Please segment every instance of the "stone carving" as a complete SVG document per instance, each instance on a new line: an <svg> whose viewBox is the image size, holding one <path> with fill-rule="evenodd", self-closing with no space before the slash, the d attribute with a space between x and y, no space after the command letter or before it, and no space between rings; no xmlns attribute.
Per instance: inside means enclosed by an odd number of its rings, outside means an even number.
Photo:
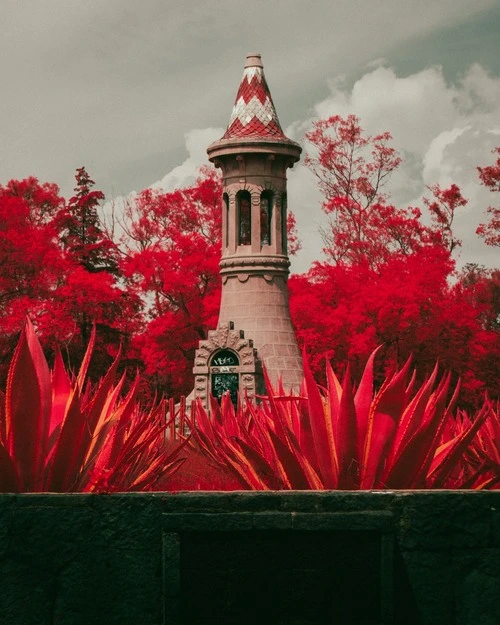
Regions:
<svg viewBox="0 0 500 625"><path fill-rule="evenodd" d="M216 330L209 331L207 340L200 343L200 348L196 350L194 372L196 381L195 388L195 396L200 398L207 408L206 398L211 391L211 376L226 373L225 367L216 366L214 357L223 350L228 349L235 353L239 366L226 367L233 374L238 374L241 378L240 390L245 390L249 398L263 392L263 384L262 365L251 340L246 339L242 330L234 328L232 323L221 324Z"/></svg>

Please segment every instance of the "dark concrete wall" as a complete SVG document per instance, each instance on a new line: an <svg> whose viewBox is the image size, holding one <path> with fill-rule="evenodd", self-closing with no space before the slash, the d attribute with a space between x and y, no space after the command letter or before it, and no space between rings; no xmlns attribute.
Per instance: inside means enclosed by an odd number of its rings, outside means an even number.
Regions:
<svg viewBox="0 0 500 625"><path fill-rule="evenodd" d="M317 492L134 494L112 495L0 495L0 625L156 625L174 623L250 625L324 625L338 622L355 625L500 625L500 492L405 492Z"/></svg>

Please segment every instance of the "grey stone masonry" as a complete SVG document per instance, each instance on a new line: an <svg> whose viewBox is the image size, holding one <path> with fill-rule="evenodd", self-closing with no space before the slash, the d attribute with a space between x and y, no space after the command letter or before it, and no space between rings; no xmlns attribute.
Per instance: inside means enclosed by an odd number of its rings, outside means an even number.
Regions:
<svg viewBox="0 0 500 625"><path fill-rule="evenodd" d="M254 624L281 625L324 625L337 622L346 625L492 625L500 624L500 491L475 491L271 492L201 492L181 493L0 495L0 622L11 625L135 625Z"/></svg>

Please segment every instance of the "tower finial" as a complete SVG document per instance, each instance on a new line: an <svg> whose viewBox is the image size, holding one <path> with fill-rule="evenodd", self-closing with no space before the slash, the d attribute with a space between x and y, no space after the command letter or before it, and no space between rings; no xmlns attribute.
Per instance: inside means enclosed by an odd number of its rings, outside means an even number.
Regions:
<svg viewBox="0 0 500 625"><path fill-rule="evenodd" d="M259 67L263 68L263 66L261 58L261 54L257 53L249 53L248 55L247 53L245 68L252 67Z"/></svg>

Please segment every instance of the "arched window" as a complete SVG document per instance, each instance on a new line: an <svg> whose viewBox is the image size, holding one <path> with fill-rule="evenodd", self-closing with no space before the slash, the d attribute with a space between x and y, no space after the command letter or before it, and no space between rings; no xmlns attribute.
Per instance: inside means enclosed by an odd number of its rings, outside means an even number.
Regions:
<svg viewBox="0 0 500 625"><path fill-rule="evenodd" d="M211 366L220 367L239 366L239 359L237 354L231 350L227 349L223 349L218 351L212 356L211 361Z"/></svg>
<svg viewBox="0 0 500 625"><path fill-rule="evenodd" d="M272 236L271 224L272 220L273 196L270 191L265 191L261 193L260 204L260 241L261 245L270 245Z"/></svg>
<svg viewBox="0 0 500 625"><path fill-rule="evenodd" d="M249 191L240 191L237 195L238 230L238 245L251 245L251 197Z"/></svg>
<svg viewBox="0 0 500 625"><path fill-rule="evenodd" d="M281 208L281 225L282 233L281 231L282 241L282 253L286 255L287 253L287 194L283 193L282 197Z"/></svg>
<svg viewBox="0 0 500 625"><path fill-rule="evenodd" d="M229 198L227 193L223 194L224 209L225 213L224 214L224 229L225 227L224 236L224 247L229 247Z"/></svg>
<svg viewBox="0 0 500 625"><path fill-rule="evenodd" d="M211 394L220 403L222 396L227 392L229 392L231 400L235 406L237 405L239 386L239 376L238 369L240 362L237 354L228 349L221 349L212 356L210 364L211 370Z"/></svg>

